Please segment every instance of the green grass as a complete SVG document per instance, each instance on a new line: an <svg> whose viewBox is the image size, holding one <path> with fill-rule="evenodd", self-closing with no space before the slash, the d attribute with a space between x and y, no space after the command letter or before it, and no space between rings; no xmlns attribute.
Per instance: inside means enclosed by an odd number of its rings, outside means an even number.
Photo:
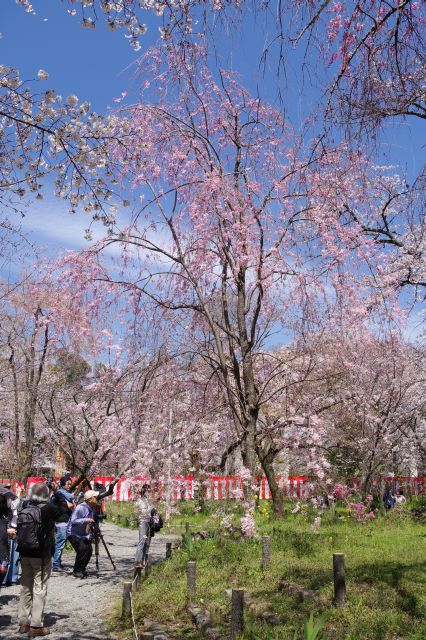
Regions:
<svg viewBox="0 0 426 640"><path fill-rule="evenodd" d="M179 504L179 512L173 515L170 527L166 528L166 532L181 533L185 526L186 522L190 522L192 529L212 531L217 529L218 525L215 515L218 514L219 519L222 512L228 512L232 510L234 517L242 516L242 509L240 505L236 505L235 501L228 501L224 500L219 503L214 501L206 503L209 514L197 512L193 502L183 501ZM138 522L135 507L133 502L106 502L106 508L107 518L112 522L121 526L136 529L138 528ZM161 504L159 510L164 514L164 509Z"/></svg>
<svg viewBox="0 0 426 640"><path fill-rule="evenodd" d="M133 502L106 502L106 514L108 520L123 527L138 529L138 522L136 513Z"/></svg>
<svg viewBox="0 0 426 640"><path fill-rule="evenodd" d="M244 640L292 640L295 630L299 630L312 612L316 620L326 610L330 615L323 632L325 640L426 640L426 541L424 525L406 514L391 513L363 527L350 519L339 520L335 514L326 514L318 534L310 529L308 512L305 517L289 514L292 505L287 505L285 519L271 522L262 505L257 516L258 533L272 536L272 559L270 567L264 572L260 566L262 542L250 540L231 540L217 534L217 518L194 514L186 513L174 520L173 525L179 529L185 521L190 521L191 530L211 529L211 536L206 540L192 543L191 547L174 552L172 559L154 568L134 600L136 617L139 622L146 616L178 626L175 638L191 638L186 611L186 564L189 559L197 561L197 601L202 600L213 614L216 623L225 630L229 614L229 604L223 590L237 587L246 589L255 599L256 614L247 611ZM338 610L332 606L332 555L335 551L345 553L348 598L345 606ZM280 578L320 591L320 600L301 602L276 590ZM274 628L261 623L258 614L263 610L272 611L281 617L283 624Z"/></svg>

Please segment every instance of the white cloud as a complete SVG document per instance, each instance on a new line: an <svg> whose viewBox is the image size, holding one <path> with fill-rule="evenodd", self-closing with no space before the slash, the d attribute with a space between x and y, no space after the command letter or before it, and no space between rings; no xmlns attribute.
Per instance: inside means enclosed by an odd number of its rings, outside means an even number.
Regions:
<svg viewBox="0 0 426 640"><path fill-rule="evenodd" d="M89 226L91 221L89 215L79 214L70 214L67 209L65 203L50 201L47 200L43 202L35 204L31 206L22 222L23 231L33 240L38 243L44 245L49 249L56 251L62 249L77 249L86 248L91 244L84 239L85 231ZM105 230L102 224L93 228L98 240L104 234Z"/></svg>

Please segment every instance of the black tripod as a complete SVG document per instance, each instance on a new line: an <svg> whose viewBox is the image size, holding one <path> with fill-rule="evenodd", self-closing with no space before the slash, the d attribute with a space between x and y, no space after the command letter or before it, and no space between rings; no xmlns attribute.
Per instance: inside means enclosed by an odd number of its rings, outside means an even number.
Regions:
<svg viewBox="0 0 426 640"><path fill-rule="evenodd" d="M108 557L112 565L114 570L116 570L116 567L109 550L104 538L100 529L99 523L95 521L92 530L92 538L94 542L95 550L95 562L97 574L99 571L99 542L102 542L103 546Z"/></svg>

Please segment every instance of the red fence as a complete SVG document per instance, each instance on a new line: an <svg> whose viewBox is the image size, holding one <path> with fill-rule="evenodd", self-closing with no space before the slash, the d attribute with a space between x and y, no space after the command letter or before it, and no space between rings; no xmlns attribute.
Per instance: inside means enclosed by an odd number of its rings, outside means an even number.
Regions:
<svg viewBox="0 0 426 640"><path fill-rule="evenodd" d="M150 482L153 490L159 498L166 498L169 490L172 500L193 500L198 484L193 476L177 476L172 477L170 489L165 479L153 480L146 476L138 476L131 478L121 478L116 485L111 500L118 501L127 501L133 499L135 487L145 482ZM218 476L210 475L203 484L202 489L206 498L211 500L242 499L244 488L244 479L239 476ZM309 477L301 475L288 477L278 476L277 481L282 492L287 498L300 499L307 499L315 494L315 480ZM386 482L390 484L394 493L398 493L401 489L414 495L426 494L426 477L394 476L374 478L373 485L378 489L381 482ZM260 499L270 499L271 495L266 477L257 479ZM106 486L114 480L114 476L96 476L93 480ZM0 485L12 484L12 492L19 485L23 487L22 483L5 479L0 479ZM34 482L46 481L41 477L30 477L27 482L27 491ZM354 478L351 483L355 488L359 488L359 479Z"/></svg>

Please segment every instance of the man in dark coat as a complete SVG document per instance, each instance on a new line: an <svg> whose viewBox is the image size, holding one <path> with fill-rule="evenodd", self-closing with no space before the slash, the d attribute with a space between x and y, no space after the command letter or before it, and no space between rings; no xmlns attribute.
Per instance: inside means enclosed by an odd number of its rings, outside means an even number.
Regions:
<svg viewBox="0 0 426 640"><path fill-rule="evenodd" d="M49 629L45 628L43 624L44 609L46 600L48 582L51 574L52 562L52 555L55 547L54 532L55 521L58 516L58 509L49 499L49 489L45 483L34 483L29 492L29 500L23 504L23 510L28 506L39 507L40 511L42 542L39 547L30 550L20 547L19 538L19 516L18 520L18 549L20 553L21 571L21 587L18 618L19 622L19 633L28 632L30 637L44 636L49 634Z"/></svg>
<svg viewBox="0 0 426 640"><path fill-rule="evenodd" d="M14 531L11 527L10 523L12 515L8 503L8 499L11 499L10 496L14 497L12 493L2 492L0 494L0 585L2 585L5 580L9 563L9 540L12 535L14 535Z"/></svg>

